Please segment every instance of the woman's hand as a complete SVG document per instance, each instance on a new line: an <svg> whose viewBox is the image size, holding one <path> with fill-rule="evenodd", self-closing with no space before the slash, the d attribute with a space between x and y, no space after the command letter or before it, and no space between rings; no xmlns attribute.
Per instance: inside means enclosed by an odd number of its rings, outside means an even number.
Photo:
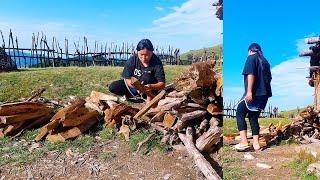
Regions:
<svg viewBox="0 0 320 180"><path fill-rule="evenodd" d="M246 102L250 102L249 103L253 101L252 92L247 92L247 93L245 97Z"/></svg>

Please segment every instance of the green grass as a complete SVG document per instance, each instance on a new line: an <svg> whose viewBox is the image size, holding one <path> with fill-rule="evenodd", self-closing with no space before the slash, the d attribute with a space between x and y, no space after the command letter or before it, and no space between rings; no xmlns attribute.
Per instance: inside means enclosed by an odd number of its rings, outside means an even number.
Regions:
<svg viewBox="0 0 320 180"><path fill-rule="evenodd" d="M224 135L235 133L238 133L237 124L236 119L227 118L223 120L223 131ZM260 127L263 126L267 126L271 123L274 123L272 124L277 125L280 121L283 124L288 124L292 122L293 121L287 118L260 118L259 121ZM246 120L247 122L248 130L251 130L250 124L248 120Z"/></svg>
<svg viewBox="0 0 320 180"><path fill-rule="evenodd" d="M188 58L192 58L193 56L198 57L200 57L204 55L204 51L206 50L208 56L213 56L214 52L216 54L222 54L222 45L218 45L213 47L208 48L204 48L200 49L192 50L185 53L181 54L180 58L183 62L183 60L188 60Z"/></svg>
<svg viewBox="0 0 320 180"><path fill-rule="evenodd" d="M111 152L103 152L99 154L98 157L100 160L104 161L108 161L117 156L113 153Z"/></svg>
<svg viewBox="0 0 320 180"><path fill-rule="evenodd" d="M154 133L154 134L149 141L148 141L142 146L140 150L143 154L147 154L149 152L154 149L158 149L160 152L164 153L168 151L169 150L169 146L161 144L161 140L162 134L158 133L159 132L154 132L150 130L140 130L136 131L131 135L128 143L131 151L133 152L137 150L139 141L140 142L147 138L149 134Z"/></svg>
<svg viewBox="0 0 320 180"><path fill-rule="evenodd" d="M242 177L252 175L256 172L255 171L253 168L246 167L242 167L242 159L239 157L233 155L235 154L231 151L233 151L230 146L224 145L219 153L219 157L220 156L222 161L223 175L223 179L230 180L239 179L239 177Z"/></svg>
<svg viewBox="0 0 320 180"><path fill-rule="evenodd" d="M315 158L311 155L303 151L300 151L297 155L294 160L283 166L293 169L295 171L295 175L299 177L302 180L316 180L318 179L316 175L312 173L312 174L307 173L307 169L310 164L316 162L320 160L319 158L317 159Z"/></svg>
<svg viewBox="0 0 320 180"><path fill-rule="evenodd" d="M55 151L53 150L64 151L68 149L68 148L72 148L72 150L79 151L79 153L83 153L87 151L88 149L94 145L96 141L94 137L87 135L82 135L73 140L68 140L64 142L54 142L54 143L46 141L44 147L49 151Z"/></svg>
<svg viewBox="0 0 320 180"><path fill-rule="evenodd" d="M89 96L92 90L108 93L106 86L114 80L120 79L123 67L86 67L88 68L80 67L63 67L59 68L39 68L27 69L14 72L0 73L0 102L17 101L22 98L26 98L30 96L32 91L42 88L46 88L46 90L43 94L46 98L53 99L65 99L72 95L82 98ZM181 72L188 66L165 66L166 79L168 84L181 74Z"/></svg>

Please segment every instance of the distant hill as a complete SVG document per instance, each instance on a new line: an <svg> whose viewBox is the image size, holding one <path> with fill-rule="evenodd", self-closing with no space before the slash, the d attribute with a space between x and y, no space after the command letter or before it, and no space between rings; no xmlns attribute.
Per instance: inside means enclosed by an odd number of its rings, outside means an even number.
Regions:
<svg viewBox="0 0 320 180"><path fill-rule="evenodd" d="M189 60L193 58L194 57L199 58L205 54L207 55L205 56L212 56L210 57L219 56L221 57L222 51L222 45L217 45L217 46L206 48L199 49L193 50L191 50L187 52L180 55L180 59L183 60Z"/></svg>

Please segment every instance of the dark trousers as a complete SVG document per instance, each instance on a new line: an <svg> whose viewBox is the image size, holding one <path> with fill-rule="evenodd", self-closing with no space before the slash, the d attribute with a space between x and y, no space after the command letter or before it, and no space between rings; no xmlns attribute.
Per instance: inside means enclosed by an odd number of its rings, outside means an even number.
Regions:
<svg viewBox="0 0 320 180"><path fill-rule="evenodd" d="M236 115L238 129L239 131L246 130L247 130L247 125L245 119L248 114L248 117L252 131L252 135L259 135L259 131L260 129L258 121L259 116L261 111L252 111L248 110L244 101L244 100L239 103L237 108Z"/></svg>
<svg viewBox="0 0 320 180"><path fill-rule="evenodd" d="M108 88L110 92L120 96L126 95L128 97L132 96L127 87L126 86L126 85L123 79L115 81L113 81L108 87Z"/></svg>

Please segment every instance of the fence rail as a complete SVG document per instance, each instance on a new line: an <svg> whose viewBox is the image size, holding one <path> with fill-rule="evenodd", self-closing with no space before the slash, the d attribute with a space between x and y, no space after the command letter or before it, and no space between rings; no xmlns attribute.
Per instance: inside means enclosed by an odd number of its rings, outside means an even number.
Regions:
<svg viewBox="0 0 320 180"><path fill-rule="evenodd" d="M229 118L235 118L236 116L236 114L237 102L232 102L228 103L224 103L224 117ZM265 110L260 113L260 118L275 118L279 117L278 107L274 107L270 105L269 106L265 108Z"/></svg>
<svg viewBox="0 0 320 180"><path fill-rule="evenodd" d="M106 66L123 66L126 61L131 57L129 56L136 54L135 46L133 44L125 43L118 45L111 43L99 43L95 41L93 49L89 48L88 43L88 39L85 37L80 41L71 44L66 37L62 45L55 37L49 39L47 36L42 33L37 33L32 35L31 47L29 48L19 46L19 42L17 37L13 35L12 31L10 30L7 42L4 37L2 31L0 31L2 40L2 45L0 49L2 53L6 53L8 58L10 59L10 65L18 68L41 67L50 67L73 66L93 66L97 65ZM156 46L154 52L161 60L164 64L171 65L188 65L194 62L191 60L180 60L180 49L169 46L165 48ZM217 60L217 64L222 64L223 61ZM217 57L208 57L211 59L215 59ZM203 59L208 60L207 56Z"/></svg>

